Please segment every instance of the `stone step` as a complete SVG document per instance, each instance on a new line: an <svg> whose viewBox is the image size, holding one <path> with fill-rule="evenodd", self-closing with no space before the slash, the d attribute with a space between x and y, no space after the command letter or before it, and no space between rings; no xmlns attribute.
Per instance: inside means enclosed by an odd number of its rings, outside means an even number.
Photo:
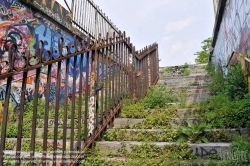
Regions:
<svg viewBox="0 0 250 166"><path fill-rule="evenodd" d="M173 142L177 141L178 137L177 136L177 128L172 128L170 129L111 129L107 130L103 138L103 140L108 141L142 141L149 142L147 141L167 142ZM228 141L232 140L233 138L239 136L237 135L241 135L245 140L248 140L250 132L250 128L244 128L240 129L205 129L205 136L212 142L220 142L221 140Z"/></svg>
<svg viewBox="0 0 250 166"><path fill-rule="evenodd" d="M44 154L40 152L36 152L34 155L34 163L39 164L39 165L43 163L44 162L46 162L46 166L52 166L53 164L53 160L54 158L53 153L46 153L46 159L42 159L43 155ZM14 151L6 150L5 152L4 150L5 158L8 158L11 162L15 163L16 151ZM29 163L30 159L30 152L25 152L21 151L20 154L21 163ZM55 161L57 165L63 164L62 163L63 156L62 153L58 153L55 157L56 157ZM66 155L64 155L64 158L67 160L64 162L70 163L70 155L67 151ZM72 152L73 156L74 155L78 154L76 152Z"/></svg>
<svg viewBox="0 0 250 166"><path fill-rule="evenodd" d="M48 122L49 128L54 128L55 126L55 119L48 119ZM37 119L37 124L40 124L44 126L44 119ZM64 122L64 119L58 119L58 124L59 126L63 126ZM74 124L77 124L78 126L78 119L74 119ZM67 119L67 123L66 121L67 124L71 124L71 119ZM84 125L85 122L84 121L86 120L82 119L81 120L81 125ZM87 123L89 123L89 119L87 119ZM100 118L98 120L100 123Z"/></svg>
<svg viewBox="0 0 250 166"><path fill-rule="evenodd" d="M196 71L190 71L190 74L187 76L184 75L184 73L175 73L171 72L170 74L170 72L161 74L160 77L160 79L169 79L179 77L179 78L181 77L185 77L200 76L207 75L207 71L198 70Z"/></svg>
<svg viewBox="0 0 250 166"><path fill-rule="evenodd" d="M193 78L189 79L169 79L159 80L159 84L160 83L164 85L169 88L175 88L186 87L190 87L194 85L197 86L207 86L209 82L206 80L197 80Z"/></svg>
<svg viewBox="0 0 250 166"><path fill-rule="evenodd" d="M113 128L133 128L135 124L141 123L143 120L144 119L129 118L115 118L113 124Z"/></svg>
<svg viewBox="0 0 250 166"><path fill-rule="evenodd" d="M197 89L193 88L189 88L188 90L187 88L187 92L188 96L190 94L196 94L207 93L210 92L206 89L204 88Z"/></svg>
<svg viewBox="0 0 250 166"><path fill-rule="evenodd" d="M177 115L181 118L183 118L187 116L193 111L195 111L195 108L180 108L182 109L178 109L176 113L177 113Z"/></svg>
<svg viewBox="0 0 250 166"><path fill-rule="evenodd" d="M187 99L187 101L186 102L190 104L196 104L198 103L205 102L210 98L210 94L209 92L206 92L202 93L189 93Z"/></svg>
<svg viewBox="0 0 250 166"><path fill-rule="evenodd" d="M182 125L183 126L187 126L187 121L189 120L193 123L198 122L202 119L194 118L171 118L171 122L173 127L177 127Z"/></svg>
<svg viewBox="0 0 250 166"><path fill-rule="evenodd" d="M36 135L42 135L44 132L44 128L36 128ZM71 129L69 128L66 129L66 134L69 135L71 134ZM47 131L50 132L54 133L54 128L48 128ZM58 131L62 133L63 133L63 128L58 128ZM79 130L76 128L75 127L74 132L77 132Z"/></svg>
<svg viewBox="0 0 250 166"><path fill-rule="evenodd" d="M212 132L223 131L227 131L232 134L238 134L248 137L250 136L250 128L233 128L231 129L205 129L205 132ZM119 131L126 131L124 132L131 134L129 133L138 132L152 132L161 133L169 131L174 131L178 130L175 128L171 128L173 129L108 129L107 132L111 132L116 130Z"/></svg>
<svg viewBox="0 0 250 166"><path fill-rule="evenodd" d="M16 150L16 144L17 138L6 138L6 142L12 142L14 146L13 145L13 149L7 149L10 150ZM62 149L63 144L63 140L62 139L58 139L57 142L57 146L58 150ZM49 144L53 145L54 141L53 139L47 139L47 143L49 146ZM78 141L73 141L73 149L77 148L77 145ZM43 139L39 138L36 138L35 141L38 142L43 143ZM22 142L25 141L31 141L31 138L22 138ZM70 144L70 139L66 139L66 144ZM81 141L81 144L84 144L84 141Z"/></svg>
<svg viewBox="0 0 250 166"><path fill-rule="evenodd" d="M183 163L192 165L197 163L202 164L200 163L207 164L212 161L214 162L212 163L218 163L216 164L223 163L223 161L222 160L202 159L197 160L199 159L195 160L182 160L181 162ZM126 163L130 161L131 160L135 160L134 158L122 157L114 157L116 156L108 155L110 156L101 157L102 160L106 161L121 162ZM157 159L154 158L156 161L160 159L155 158ZM142 159L137 159L140 160Z"/></svg>
<svg viewBox="0 0 250 166"><path fill-rule="evenodd" d="M171 103L167 103L165 104L171 106L172 104L172 106L176 105L177 106L181 104L182 103L177 102L173 102Z"/></svg>
<svg viewBox="0 0 250 166"><path fill-rule="evenodd" d="M223 159L226 154L229 153L231 147L231 143L203 143L201 144L188 144L192 149L193 150L193 154L202 158L205 158L209 156L209 155L213 155L217 154L218 155ZM132 150L132 146L135 145L142 145L146 143L141 142L127 141L120 142L118 141L103 141L101 142L97 142L97 144L101 152L107 152L118 153L119 149L123 148L127 148L125 149L129 152L133 151ZM167 145L178 145L178 143L172 142L150 142L146 144L152 144L153 144L163 148Z"/></svg>
<svg viewBox="0 0 250 166"><path fill-rule="evenodd" d="M169 78L174 79L186 79L186 78L190 79L194 78L198 80L199 79L200 80L204 79L203 80L211 77L212 76L206 73L202 73L198 75L188 76L173 76ZM164 75L163 74L160 78L160 81L163 77L164 79ZM169 75L171 74L166 74Z"/></svg>

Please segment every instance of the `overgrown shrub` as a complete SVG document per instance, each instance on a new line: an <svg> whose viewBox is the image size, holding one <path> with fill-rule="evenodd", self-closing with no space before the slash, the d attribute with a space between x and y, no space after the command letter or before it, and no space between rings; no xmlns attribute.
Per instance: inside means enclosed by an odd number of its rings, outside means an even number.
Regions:
<svg viewBox="0 0 250 166"><path fill-rule="evenodd" d="M246 79L245 79L241 68L241 64L239 63L236 64L231 66L230 65L229 72L226 74L224 74L222 70L219 68L215 70L215 69L213 66L209 68L208 69L208 70L212 77L211 76L211 81L208 86L210 91L212 94L213 95L217 95L220 93L224 93L224 95L228 96L231 100L238 99L243 99L244 97L248 92L248 87Z"/></svg>
<svg viewBox="0 0 250 166"><path fill-rule="evenodd" d="M235 65L230 67L230 71L229 72L226 76L225 83L225 95L227 95L231 100L238 99L243 99L246 93L247 95L248 91L248 87L247 82L244 77L241 66L240 62Z"/></svg>
<svg viewBox="0 0 250 166"><path fill-rule="evenodd" d="M249 165L250 161L250 139L246 140L242 139L240 136L236 141L232 142L232 147L229 153L224 156L224 160L225 158L230 164L235 165Z"/></svg>
<svg viewBox="0 0 250 166"><path fill-rule="evenodd" d="M186 62L183 67L184 68L189 68L189 66Z"/></svg>
<svg viewBox="0 0 250 166"><path fill-rule="evenodd" d="M147 114L148 113L144 110L144 106L142 101L135 103L136 99L125 99L123 104L122 109L121 117L124 118L144 118Z"/></svg>
<svg viewBox="0 0 250 166"><path fill-rule="evenodd" d="M166 67L164 71L167 72L173 72L173 68L171 67Z"/></svg>
<svg viewBox="0 0 250 166"><path fill-rule="evenodd" d="M224 81L223 74L222 70L219 69L215 70L216 69L212 66L207 68L208 71L211 75L211 80L209 84L208 85L209 90L212 95L218 95L218 94L223 92L224 90Z"/></svg>
<svg viewBox="0 0 250 166"><path fill-rule="evenodd" d="M246 95L244 99L238 100L232 100L227 96L223 94L219 94L219 95L211 97L209 103L206 103L200 104L199 108L200 112L205 112L204 115L205 120L207 123L212 125L212 127L217 128L228 128L249 127L250 125L250 99L249 95Z"/></svg>
<svg viewBox="0 0 250 166"><path fill-rule="evenodd" d="M170 90L166 89L166 87L165 86L161 84L157 84L157 85L147 91L147 96L145 100L144 101L144 108L151 108L149 109L158 108L156 107L160 108L165 106L167 104L165 103L177 101L177 98L173 96L173 93L171 89Z"/></svg>

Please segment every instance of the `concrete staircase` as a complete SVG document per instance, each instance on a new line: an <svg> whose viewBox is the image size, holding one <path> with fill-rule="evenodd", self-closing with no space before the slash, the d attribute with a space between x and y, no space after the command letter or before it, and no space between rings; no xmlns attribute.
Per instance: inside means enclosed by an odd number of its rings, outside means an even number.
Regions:
<svg viewBox="0 0 250 166"><path fill-rule="evenodd" d="M42 119L37 119L37 125L36 132L35 145L36 143L34 158L34 164L40 165L43 163L41 162L46 162L46 165L51 166L53 165L53 158L54 128L54 119L49 119L48 122L48 130L47 128L48 135L47 144L46 161L42 160L43 154L43 145L44 139L43 141L44 128L42 128L44 125L44 120ZM70 159L70 141L71 137L74 137L73 145L73 149L76 151L78 143L77 140L78 131L77 129L78 121L79 120L75 119L75 124L74 135L71 135L71 119L67 119L66 140L66 153L65 158ZM14 160L15 162L16 150L17 138L6 138L5 149L4 153L9 159L5 158L6 165L12 165ZM25 165L25 164L29 163L30 157L31 138L27 135L26 134L24 138L22 138L20 158L21 158L21 163ZM63 136L63 119L59 118L58 123L59 124L58 131L57 149L56 162L58 166L62 162ZM84 136L83 130L80 132L81 136L81 140L83 140L83 136ZM81 145L83 145L85 141L81 141Z"/></svg>
<svg viewBox="0 0 250 166"><path fill-rule="evenodd" d="M210 78L203 66L190 66L190 74L188 77L181 74L176 75L171 72L163 72L160 76L159 83L164 84L167 88L172 88L175 92L174 94L178 96L180 91L186 90L186 104L193 107L189 108L181 108L180 103L171 103L171 107L175 107L175 116L168 119L171 127L161 129L159 128L138 128L137 126L143 123L145 123L146 119L126 118L116 118L113 123L113 128L108 129L102 141L98 141L96 144L96 148L100 156L106 161L113 162L130 163L130 164L137 161L143 165L143 163L152 161L153 165L161 165L158 163L166 162L163 165L174 165L178 163L177 165L186 165L199 162L206 163L211 159L219 164L228 152L230 152L231 143L227 142L216 142L196 144L192 143L188 143L184 149L182 149L184 145L177 143L175 138L176 134L176 128L181 125L185 125L187 120L191 120L193 122L199 121L200 119L192 116L195 111L195 104L205 101L209 98L209 93L207 89L208 82ZM186 157L185 154L187 154L191 152L194 158ZM234 129L228 131L233 134L236 134L236 130ZM145 150L145 154L141 157L140 151ZM205 130L209 133L218 131L216 130ZM246 131L241 131L247 133L246 138L250 132L247 128ZM151 110L150 113L157 111L158 110ZM179 157L170 157L174 155ZM137 166L141 164L133 164ZM136 157L135 154L140 154ZM148 155L152 153L152 156ZM212 155L215 158L211 158Z"/></svg>

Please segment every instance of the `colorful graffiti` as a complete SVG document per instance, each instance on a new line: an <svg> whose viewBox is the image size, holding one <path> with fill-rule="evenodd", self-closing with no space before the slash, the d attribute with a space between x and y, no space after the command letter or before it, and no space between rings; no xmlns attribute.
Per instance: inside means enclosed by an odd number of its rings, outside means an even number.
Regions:
<svg viewBox="0 0 250 166"><path fill-rule="evenodd" d="M58 39L62 37L65 46L69 43L71 44L70 53L77 49L82 46L80 45L74 49L74 39L73 34L62 29L62 26L61 26L40 13L33 10L18 0L0 0L0 62L8 61L8 51L11 44L17 45L17 56L19 57L15 62L15 68L23 67L24 61L23 55L24 57L25 52L29 51L32 57L36 55L39 39L44 42L43 58L45 61L48 57L47 52L52 46L53 52L52 56L57 59L58 55ZM13 84L11 92L12 102L16 110L20 101L22 83L21 79L23 75L19 74L14 77L15 81ZM35 70L28 73L26 98L29 99L33 97L34 91ZM52 64L52 77L50 89L50 101L55 102L56 79L57 71L57 64ZM46 90L47 78L47 67L43 67L40 79L39 92L39 97L43 98ZM62 65L60 95L60 101L64 103L65 85L66 61L62 61ZM70 60L69 75L69 88L68 95L72 96L72 91L74 71L74 59L73 56ZM56 12L60 9L58 20L59 19L65 18L66 22L69 20L68 16L64 15L61 7L56 5L55 0L51 0L50 4ZM76 75L74 79L76 79L76 94L79 90L80 62L80 55L78 55L76 65ZM86 77L86 54L84 54L83 71L83 83L85 83ZM0 80L0 95L5 93L5 86L6 80ZM0 63L0 73L4 73L9 67L4 63ZM64 55L67 49L63 48L62 54ZM36 63L36 58L33 59L33 64ZM89 72L91 72L91 65L89 65ZM4 95L3 94L1 100L3 101ZM33 1L37 3L41 1ZM90 59L92 59L90 53ZM84 90L84 85L82 85Z"/></svg>
<svg viewBox="0 0 250 166"><path fill-rule="evenodd" d="M217 39L214 48L212 62L217 66L222 66L225 73L228 73L226 66L229 64L233 64L239 61L241 62L243 68L243 72L247 78L250 87L250 76L246 76L250 74L250 69L249 62L243 59L246 58L250 59L250 42L249 38L250 34L250 18L249 14L250 10L250 1L246 0L228 0L226 3L225 10L222 21L219 23L220 27ZM234 51L237 54L233 54Z"/></svg>

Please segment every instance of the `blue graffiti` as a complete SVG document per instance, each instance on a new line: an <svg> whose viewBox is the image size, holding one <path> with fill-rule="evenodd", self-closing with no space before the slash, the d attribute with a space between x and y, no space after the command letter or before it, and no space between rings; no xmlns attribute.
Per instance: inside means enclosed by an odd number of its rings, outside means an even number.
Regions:
<svg viewBox="0 0 250 166"><path fill-rule="evenodd" d="M0 0L0 4L3 4L8 10L10 8L14 0Z"/></svg>
<svg viewBox="0 0 250 166"><path fill-rule="evenodd" d="M53 55L53 58L57 58L59 54L58 45L58 38L59 40L62 36L60 32L56 32L53 37L52 40Z"/></svg>
<svg viewBox="0 0 250 166"><path fill-rule="evenodd" d="M36 43L35 45L37 49L38 41L41 40L44 42L44 52L50 49L51 43L51 39L52 33L50 29L51 28L49 28L42 24L41 24L35 28L35 35L36 39Z"/></svg>

